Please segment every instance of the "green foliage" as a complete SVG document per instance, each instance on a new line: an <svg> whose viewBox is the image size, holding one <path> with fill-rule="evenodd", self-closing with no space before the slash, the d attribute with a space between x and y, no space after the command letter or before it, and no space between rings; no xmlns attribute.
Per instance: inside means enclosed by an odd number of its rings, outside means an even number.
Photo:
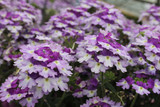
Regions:
<svg viewBox="0 0 160 107"><path fill-rule="evenodd" d="M31 3L32 6L39 9L40 7L35 3Z"/></svg>
<svg viewBox="0 0 160 107"><path fill-rule="evenodd" d="M124 34L122 30L118 30L118 32L120 35L119 36L119 40L117 40L117 42L123 45L128 45L129 42L128 35Z"/></svg>
<svg viewBox="0 0 160 107"><path fill-rule="evenodd" d="M141 32L139 33L143 36L145 36L144 33L146 32Z"/></svg>
<svg viewBox="0 0 160 107"><path fill-rule="evenodd" d="M92 14L93 13L95 13L97 9L94 7L90 7L92 8L88 9L88 12Z"/></svg>
<svg viewBox="0 0 160 107"><path fill-rule="evenodd" d="M5 62L1 65L0 66L0 85L4 82L7 77L8 79L8 76L14 72L15 70L16 72L16 67L13 67L13 63L12 61L9 65L7 62Z"/></svg>
<svg viewBox="0 0 160 107"><path fill-rule="evenodd" d="M76 49L78 45L75 43L77 38L76 37L74 38L75 37L66 38L68 37L64 38L65 40L63 44L63 45L67 47L67 48Z"/></svg>
<svg viewBox="0 0 160 107"><path fill-rule="evenodd" d="M50 17L56 14L56 10L52 9L46 9L46 11L47 17L46 15L47 22L50 18Z"/></svg>
<svg viewBox="0 0 160 107"><path fill-rule="evenodd" d="M144 83L146 83L148 81L143 78L135 78L134 80L136 81L134 82L141 81Z"/></svg>
<svg viewBox="0 0 160 107"><path fill-rule="evenodd" d="M53 3L54 1L55 0L51 0L49 1Z"/></svg>
<svg viewBox="0 0 160 107"><path fill-rule="evenodd" d="M110 93L107 95L113 100L117 102L120 102L120 100L117 96L116 94Z"/></svg>
<svg viewBox="0 0 160 107"><path fill-rule="evenodd" d="M74 88L78 88L80 87L75 84L76 80L76 77L79 75L78 72L76 72L70 77L69 78L70 82L69 80L68 85L74 87Z"/></svg>
<svg viewBox="0 0 160 107"><path fill-rule="evenodd" d="M111 92L116 93L116 89L115 88L111 83L107 82L105 82L105 87L111 91Z"/></svg>
<svg viewBox="0 0 160 107"><path fill-rule="evenodd" d="M108 71L104 73L105 80L103 81L111 82L109 81L114 81L116 78L115 74L111 71Z"/></svg>
<svg viewBox="0 0 160 107"><path fill-rule="evenodd" d="M40 24L43 24L49 20L51 16L55 15L56 13L57 12L53 9L44 9L46 8L42 9L42 13L44 14L43 17L42 23Z"/></svg>

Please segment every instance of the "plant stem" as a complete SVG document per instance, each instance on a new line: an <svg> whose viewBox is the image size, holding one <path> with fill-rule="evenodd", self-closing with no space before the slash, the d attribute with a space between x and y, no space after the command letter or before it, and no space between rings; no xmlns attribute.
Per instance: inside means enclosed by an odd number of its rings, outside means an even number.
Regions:
<svg viewBox="0 0 160 107"><path fill-rule="evenodd" d="M57 107L61 107L61 105L66 95L66 93L64 92L60 100L56 106Z"/></svg>
<svg viewBox="0 0 160 107"><path fill-rule="evenodd" d="M75 41L72 46L72 49L76 48L75 47Z"/></svg>
<svg viewBox="0 0 160 107"><path fill-rule="evenodd" d="M122 97L120 96L116 93L117 96L120 100L123 106L126 104L124 103Z"/></svg>
<svg viewBox="0 0 160 107"><path fill-rule="evenodd" d="M47 100L44 98L44 102L46 103L48 107L51 107Z"/></svg>
<svg viewBox="0 0 160 107"><path fill-rule="evenodd" d="M43 25L44 24L46 20L45 16L48 14L46 14L47 4L48 0L45 0L44 6L42 10L42 20L41 25Z"/></svg>
<svg viewBox="0 0 160 107"><path fill-rule="evenodd" d="M138 96L137 92L136 94L130 106L130 107L134 107L135 102Z"/></svg>

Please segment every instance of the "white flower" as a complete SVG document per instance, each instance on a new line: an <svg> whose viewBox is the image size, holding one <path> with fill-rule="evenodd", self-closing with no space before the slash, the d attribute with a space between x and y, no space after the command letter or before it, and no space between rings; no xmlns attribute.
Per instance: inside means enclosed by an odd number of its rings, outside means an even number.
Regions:
<svg viewBox="0 0 160 107"><path fill-rule="evenodd" d="M56 83L56 79L50 78L39 78L35 80L37 81L36 82L40 88L41 86L44 92L51 92L54 87L55 92L56 91L58 90L58 87Z"/></svg>
<svg viewBox="0 0 160 107"><path fill-rule="evenodd" d="M89 60L88 63L89 68L90 67L92 72L97 73L99 73L101 71L102 72L106 72L104 71L108 68L106 67L100 63L95 61L96 60Z"/></svg>
<svg viewBox="0 0 160 107"><path fill-rule="evenodd" d="M84 95L87 95L87 97L91 97L96 96L97 92L97 90L88 90L84 89L83 92Z"/></svg>
<svg viewBox="0 0 160 107"><path fill-rule="evenodd" d="M88 45L86 49L91 52L93 51L98 52L104 50L98 47L99 46Z"/></svg>
<svg viewBox="0 0 160 107"><path fill-rule="evenodd" d="M61 76L63 77L56 78L56 82L58 87L63 91L69 90L68 89L68 84L66 82L70 81L69 80L66 76Z"/></svg>
<svg viewBox="0 0 160 107"><path fill-rule="evenodd" d="M38 65L36 66L38 71L40 75L46 78L48 78L50 76L55 77L57 74L58 73L53 70L47 67L41 66L42 65Z"/></svg>
<svg viewBox="0 0 160 107"><path fill-rule="evenodd" d="M160 60L158 61L156 61L156 66L155 64L156 69L160 70Z"/></svg>
<svg viewBox="0 0 160 107"><path fill-rule="evenodd" d="M150 61L152 62L156 60L159 60L159 57L155 54L151 52L147 51L145 53L146 58Z"/></svg>
<svg viewBox="0 0 160 107"><path fill-rule="evenodd" d="M20 78L20 81L19 86L23 88L23 89L29 87L27 88L31 88L36 85L36 82L29 76L25 73L18 73L20 74L18 78L19 80Z"/></svg>
<svg viewBox="0 0 160 107"><path fill-rule="evenodd" d="M157 78L154 82L154 86L152 90L153 90L154 93L160 94L160 82Z"/></svg>
<svg viewBox="0 0 160 107"><path fill-rule="evenodd" d="M115 65L117 69L117 70L121 70L123 72L127 72L126 68L124 67L123 66L123 62L122 61L118 61Z"/></svg>
<svg viewBox="0 0 160 107"><path fill-rule="evenodd" d="M79 57L78 61L81 63L85 61L87 61L93 56L89 54L84 51L79 52L77 53Z"/></svg>
<svg viewBox="0 0 160 107"><path fill-rule="evenodd" d="M100 55L96 57L100 60L98 61L104 63L105 66L108 67L113 67L113 63L116 63L117 62L119 58L114 56L106 56Z"/></svg>
<svg viewBox="0 0 160 107"><path fill-rule="evenodd" d="M18 31L22 29L22 26L17 26L9 25L8 24L7 29L13 33L17 33Z"/></svg>

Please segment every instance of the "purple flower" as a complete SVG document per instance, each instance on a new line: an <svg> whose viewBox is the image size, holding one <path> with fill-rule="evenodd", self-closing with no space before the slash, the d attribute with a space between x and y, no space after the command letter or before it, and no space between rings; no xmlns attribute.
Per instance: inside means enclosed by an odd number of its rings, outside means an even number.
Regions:
<svg viewBox="0 0 160 107"><path fill-rule="evenodd" d="M154 86L154 80L150 78L149 80L148 78L147 84L148 88L151 88L151 90Z"/></svg>
<svg viewBox="0 0 160 107"><path fill-rule="evenodd" d="M1 90L2 94L0 94L0 98L2 96L1 100L10 102L12 100L21 100L20 102L23 106L27 105L28 106L34 106L38 99L42 98L44 94L46 95L53 90L56 91L60 90L63 91L68 91L68 84L69 80L68 76L71 76L72 72L71 73L72 68L69 64L69 62L74 60L73 56L69 54L72 54L72 49L68 54L68 51L64 51L63 47L55 43L51 42L49 45L49 43L45 43L34 45L32 45L22 46L20 51L22 52L22 56L20 57L16 60L14 65L18 68L15 79L11 80L12 79L8 78L11 83L7 86L9 87L3 86L2 85ZM43 58L47 60L42 60ZM6 84L8 83L3 83Z"/></svg>
<svg viewBox="0 0 160 107"><path fill-rule="evenodd" d="M157 74L156 73L156 70L154 65L148 64L148 71L147 69L148 74L153 75Z"/></svg>
<svg viewBox="0 0 160 107"><path fill-rule="evenodd" d="M19 100L25 97L26 97L28 90L29 89L24 89L24 90L18 87L17 89L17 84L18 86L17 82L19 82L18 78L15 76L13 77L11 76L7 79L6 80L2 85L0 88L0 99L1 101L5 101L9 102L13 100Z"/></svg>
<svg viewBox="0 0 160 107"><path fill-rule="evenodd" d="M131 86L134 82L134 80L129 76L127 77L124 79L125 78L122 79L118 82L116 82L117 86L122 86L123 89L129 89L130 88L130 84Z"/></svg>
<svg viewBox="0 0 160 107"><path fill-rule="evenodd" d="M140 94L141 95L147 94L146 95L150 94L151 93L147 90L147 86L146 83L140 82L142 81L137 81L136 83L138 84L132 84L132 88L136 90L136 93Z"/></svg>
<svg viewBox="0 0 160 107"><path fill-rule="evenodd" d="M83 91L83 95L86 95L88 97L93 97L97 95L97 89L91 90L84 89Z"/></svg>
<svg viewBox="0 0 160 107"><path fill-rule="evenodd" d="M154 85L153 89L152 89L154 93L160 94L160 81L157 79L154 80Z"/></svg>
<svg viewBox="0 0 160 107"><path fill-rule="evenodd" d="M86 61L88 62L88 66L90 67L92 72L97 73L101 72L105 72L106 68L105 66L98 62L93 60L88 60L90 61Z"/></svg>
<svg viewBox="0 0 160 107"><path fill-rule="evenodd" d="M90 99L86 101L87 102L79 107L92 107L97 106L110 107L122 107L120 103L116 103L108 98L106 97L102 98L96 97L92 97L94 98L90 98Z"/></svg>
<svg viewBox="0 0 160 107"><path fill-rule="evenodd" d="M159 17L159 12L160 8L157 6L152 5L148 10L143 13L142 14L139 19L139 21L141 21L145 24L155 25L159 25L160 18ZM143 20L144 19L146 20Z"/></svg>
<svg viewBox="0 0 160 107"><path fill-rule="evenodd" d="M83 97L83 89L76 89L74 93L72 95L75 97L79 98Z"/></svg>
<svg viewBox="0 0 160 107"><path fill-rule="evenodd" d="M36 82L33 80L35 79L33 79L29 76L24 73L20 73L20 75L18 79L20 80L20 82L19 86L23 88L21 89L24 89L28 87L29 88L31 88L36 85Z"/></svg>
<svg viewBox="0 0 160 107"><path fill-rule="evenodd" d="M39 78L37 79L36 80L37 85L38 83L38 87L42 87L42 88L45 93L50 92L51 92L54 87L54 90L58 91L56 90L58 90L58 86L56 84L56 80L52 78Z"/></svg>
<svg viewBox="0 0 160 107"><path fill-rule="evenodd" d="M21 100L20 103L22 106L33 107L34 107L37 102L38 102L37 99L36 99L32 97L28 97L26 98Z"/></svg>

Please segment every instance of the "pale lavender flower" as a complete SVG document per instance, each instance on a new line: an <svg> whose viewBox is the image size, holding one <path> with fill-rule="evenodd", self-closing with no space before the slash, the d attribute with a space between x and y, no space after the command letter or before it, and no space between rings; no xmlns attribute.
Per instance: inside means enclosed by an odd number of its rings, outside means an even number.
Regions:
<svg viewBox="0 0 160 107"><path fill-rule="evenodd" d="M150 94L150 93L147 89L147 88L146 84L140 81L141 82L137 81L137 84L132 84L132 88L136 90L136 94L137 93L141 95L147 94L146 95Z"/></svg>
<svg viewBox="0 0 160 107"><path fill-rule="evenodd" d="M94 97L90 99L86 101L87 102L79 107L92 107L97 106L110 107L122 107L120 103L116 103L108 98L106 97L102 98L96 97Z"/></svg>
<svg viewBox="0 0 160 107"><path fill-rule="evenodd" d="M32 97L28 97L23 99L20 101L20 104L23 106L31 107L34 107L37 102L38 102L37 99L36 99Z"/></svg>
<svg viewBox="0 0 160 107"><path fill-rule="evenodd" d="M154 80L154 85L153 89L152 89L154 93L160 94L160 81L157 79Z"/></svg>
<svg viewBox="0 0 160 107"><path fill-rule="evenodd" d="M116 82L117 86L122 86L123 89L129 89L130 88L130 84L131 86L134 82L134 80L129 76L127 77L122 79L118 82Z"/></svg>

